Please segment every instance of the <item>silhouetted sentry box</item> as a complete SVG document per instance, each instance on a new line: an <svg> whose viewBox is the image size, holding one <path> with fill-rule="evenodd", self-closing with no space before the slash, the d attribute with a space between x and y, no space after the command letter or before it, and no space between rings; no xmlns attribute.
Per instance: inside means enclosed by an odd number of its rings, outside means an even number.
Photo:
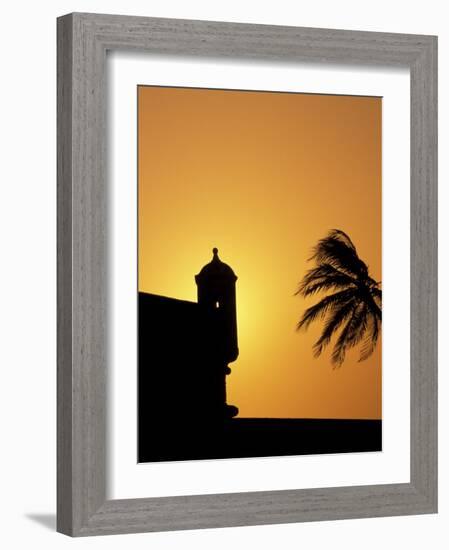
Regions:
<svg viewBox="0 0 449 550"><path fill-rule="evenodd" d="M236 296L235 285L237 277L231 267L218 258L218 248L213 248L213 260L203 267L199 274L195 276L198 293L198 304L217 325L216 335L218 341L216 350L219 359L228 363L236 360L239 353L237 335L236 302Z"/></svg>

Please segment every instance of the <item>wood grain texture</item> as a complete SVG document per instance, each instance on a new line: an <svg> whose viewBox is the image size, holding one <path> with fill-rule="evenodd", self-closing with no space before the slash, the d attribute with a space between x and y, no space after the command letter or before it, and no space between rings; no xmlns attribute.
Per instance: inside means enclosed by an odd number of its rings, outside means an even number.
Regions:
<svg viewBox="0 0 449 550"><path fill-rule="evenodd" d="M58 19L58 481L57 530L75 536L296 522L395 515L431 513L437 510L437 133L437 38L429 36L162 19L92 14L71 14ZM352 487L119 500L106 501L106 407L108 309L107 305L108 233L106 154L106 52L111 49L164 54L276 60L280 63L302 61L401 66L410 67L411 76L411 483Z"/></svg>
<svg viewBox="0 0 449 550"><path fill-rule="evenodd" d="M62 532L70 533L72 528L72 504L73 500L72 483L72 439L71 435L72 417L72 385L71 381L72 363L72 335L71 331L72 305L71 281L72 263L71 253L72 243L71 223L72 219L71 175L72 157L71 141L72 111L71 93L73 84L71 47L72 43L72 32L71 19L69 17L58 20L57 67L58 74L57 85L58 104L57 109L57 137L58 141L57 164L57 307L58 326L57 331L57 498L58 506L57 529Z"/></svg>

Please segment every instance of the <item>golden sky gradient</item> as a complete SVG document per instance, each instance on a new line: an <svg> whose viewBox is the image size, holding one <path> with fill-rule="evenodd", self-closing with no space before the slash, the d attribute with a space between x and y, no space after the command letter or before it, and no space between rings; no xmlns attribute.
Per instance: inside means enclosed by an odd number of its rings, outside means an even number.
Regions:
<svg viewBox="0 0 449 550"><path fill-rule="evenodd" d="M196 302L195 274L212 259L212 248L217 246L221 259L233 268L237 276L237 313L240 356L230 366L233 372L228 378L228 403L238 405L241 417L381 418L381 341L369 360L359 363L357 352L350 352L341 369L332 369L328 347L319 359L313 358L312 347L323 325L315 324L306 332L296 332L295 326L305 308L318 300L317 296L307 301L294 295L299 281L312 264L307 262L312 247L333 228L342 229L350 236L375 280L381 280L381 98L261 92L251 92L139 86L138 90L139 290Z"/></svg>

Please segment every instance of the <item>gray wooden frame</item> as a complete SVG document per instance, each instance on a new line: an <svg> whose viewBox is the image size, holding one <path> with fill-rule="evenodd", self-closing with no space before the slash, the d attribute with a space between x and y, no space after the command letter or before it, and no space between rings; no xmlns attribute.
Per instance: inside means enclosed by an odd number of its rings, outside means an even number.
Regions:
<svg viewBox="0 0 449 550"><path fill-rule="evenodd" d="M58 444L57 530L75 536L233 526L430 513L437 511L437 37L429 36L209 22L76 13L58 18ZM106 500L106 449L107 303L107 247L108 237L106 159L106 94L105 64L107 50L128 50L164 54L384 65L409 67L411 74L411 463L411 483L363 486L118 500Z"/></svg>

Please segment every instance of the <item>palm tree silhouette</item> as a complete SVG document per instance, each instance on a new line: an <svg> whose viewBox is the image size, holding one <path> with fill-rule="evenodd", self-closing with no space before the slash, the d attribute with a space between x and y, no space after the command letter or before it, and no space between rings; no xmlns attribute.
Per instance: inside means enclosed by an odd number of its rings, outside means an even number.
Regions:
<svg viewBox="0 0 449 550"><path fill-rule="evenodd" d="M315 357L319 356L340 328L341 330L335 343L331 358L333 366L341 366L345 358L346 351L362 342L359 361L365 360L373 353L379 336L382 316L381 309L382 292L378 283L369 276L367 265L360 259L354 245L346 233L334 228L314 248L309 261L315 260L317 265L306 273L295 294L307 297L325 291L334 291L306 310L297 325L297 330L307 329L312 322L319 319L325 320L322 334L313 347Z"/></svg>

